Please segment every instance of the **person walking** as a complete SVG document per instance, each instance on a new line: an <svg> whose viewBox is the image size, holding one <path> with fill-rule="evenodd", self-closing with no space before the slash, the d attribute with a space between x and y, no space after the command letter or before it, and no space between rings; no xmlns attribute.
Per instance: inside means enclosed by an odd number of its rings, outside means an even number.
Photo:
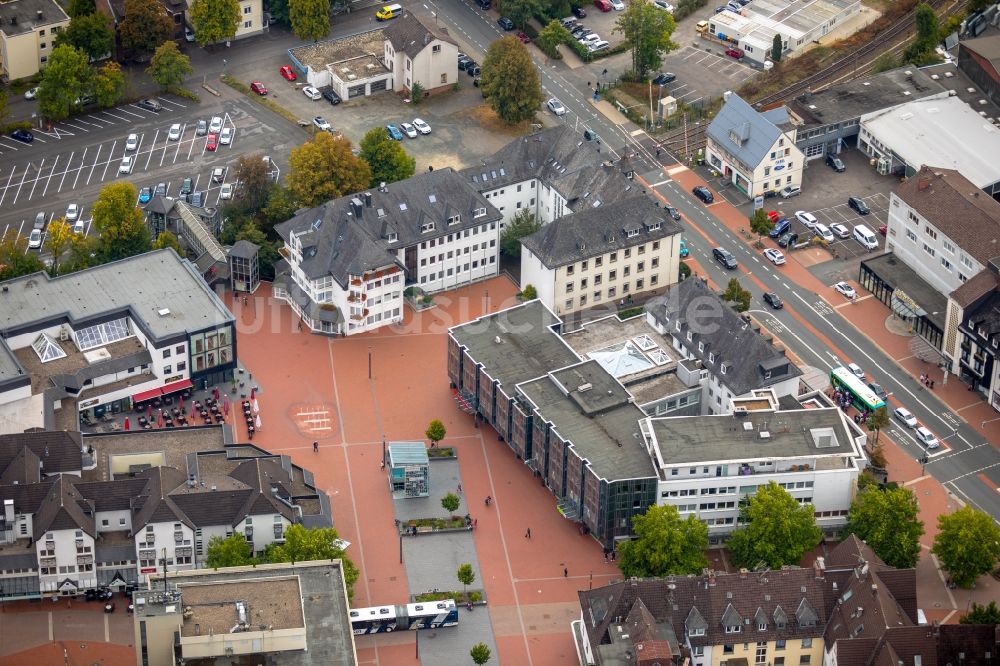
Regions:
<svg viewBox="0 0 1000 666"><path fill-rule="evenodd" d="M526 529L525 538L530 539L531 537L531 531L530 527Z"/></svg>
<svg viewBox="0 0 1000 666"><path fill-rule="evenodd" d="M318 452L319 448L318 442L314 440L313 445L313 450L314 452Z"/></svg>
<svg viewBox="0 0 1000 666"><path fill-rule="evenodd" d="M568 578L568 568L565 568L564 566L564 578Z"/></svg>

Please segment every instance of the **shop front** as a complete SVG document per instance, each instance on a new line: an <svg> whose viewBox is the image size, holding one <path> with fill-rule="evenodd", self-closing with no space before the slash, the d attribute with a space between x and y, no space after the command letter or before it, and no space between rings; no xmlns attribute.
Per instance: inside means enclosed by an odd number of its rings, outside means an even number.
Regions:
<svg viewBox="0 0 1000 666"><path fill-rule="evenodd" d="M892 252L861 263L858 281L862 287L872 293L875 298L890 308L892 316L904 322L909 332L920 337L942 357L943 334L947 304L947 298L939 293L910 268L892 254Z"/></svg>

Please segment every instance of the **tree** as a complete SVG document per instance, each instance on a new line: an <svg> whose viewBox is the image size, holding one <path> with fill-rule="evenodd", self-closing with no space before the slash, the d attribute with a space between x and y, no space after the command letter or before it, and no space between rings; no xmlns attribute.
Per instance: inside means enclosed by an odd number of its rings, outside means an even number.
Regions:
<svg viewBox="0 0 1000 666"><path fill-rule="evenodd" d="M0 280L7 280L45 270L45 266L36 252L28 252L27 237L6 232L0 241Z"/></svg>
<svg viewBox="0 0 1000 666"><path fill-rule="evenodd" d="M207 45L231 40L235 35L240 16L240 7L237 0L196 0L189 10L189 15L198 45L203 47Z"/></svg>
<svg viewBox="0 0 1000 666"><path fill-rule="evenodd" d="M236 173L237 184L235 190L234 197L240 201L248 208L253 211L261 210L269 200L271 193L275 186L269 177L267 167L263 160L261 152L241 156L237 162ZM289 216L285 216L282 221Z"/></svg>
<svg viewBox="0 0 1000 666"><path fill-rule="evenodd" d="M124 8L125 13L119 25L119 32L123 48L134 58L141 58L153 53L159 45L170 39L174 32L174 24L159 0L125 0Z"/></svg>
<svg viewBox="0 0 1000 666"><path fill-rule="evenodd" d="M289 0L270 0L268 10L271 18L286 26L290 26L290 15Z"/></svg>
<svg viewBox="0 0 1000 666"><path fill-rule="evenodd" d="M60 217L49 224L46 230L45 247L52 254L52 262L50 270L50 275L58 275L59 264L64 253L69 249L73 235L73 227L66 221L65 217Z"/></svg>
<svg viewBox="0 0 1000 666"><path fill-rule="evenodd" d="M384 126L378 126L368 131L359 144L361 158L367 162L371 171L371 177L370 186L375 187L381 182L391 183L406 179L412 176L415 171L415 159L406 152L401 143L390 138Z"/></svg>
<svg viewBox="0 0 1000 666"><path fill-rule="evenodd" d="M783 43L781 35L779 33L775 33L772 41L771 56L771 60L775 63L780 62L783 51Z"/></svg>
<svg viewBox="0 0 1000 666"><path fill-rule="evenodd" d="M556 45L568 42L571 36L568 30L557 20L551 20L539 33L535 41L536 45L544 52L548 55L552 56L557 53Z"/></svg>
<svg viewBox="0 0 1000 666"><path fill-rule="evenodd" d="M990 601L989 605L983 605L973 602L971 610L958 621L963 624L982 624L995 625L1000 624L1000 608L997 607L996 601Z"/></svg>
<svg viewBox="0 0 1000 666"><path fill-rule="evenodd" d="M136 206L137 192L134 185L126 181L117 181L103 187L92 208L93 224L99 233L99 245L98 254L101 262L108 262L147 252L152 248L149 232L145 224L142 210Z"/></svg>
<svg viewBox="0 0 1000 666"><path fill-rule="evenodd" d="M165 90L172 86L179 86L187 76L194 72L188 56L180 52L175 41L167 41L160 45L156 50L146 71L151 78Z"/></svg>
<svg viewBox="0 0 1000 666"><path fill-rule="evenodd" d="M480 642L473 646L470 652L470 655L474 663L480 666L487 663L491 657L491 649L484 643Z"/></svg>
<svg viewBox="0 0 1000 666"><path fill-rule="evenodd" d="M519 28L523 30L530 19L535 16L541 16L545 14L546 3L542 0L503 0L503 13Z"/></svg>
<svg viewBox="0 0 1000 666"><path fill-rule="evenodd" d="M770 233L774 226L774 224L768 216L767 212L762 208L754 211L753 215L749 217L750 228L752 232L757 234L759 238Z"/></svg>
<svg viewBox="0 0 1000 666"><path fill-rule="evenodd" d="M49 64L43 71L37 98L40 112L47 118L55 121L64 120L69 116L77 98L82 96L90 83L91 71L86 54L77 48L64 44L54 48L49 58Z"/></svg>
<svg viewBox="0 0 1000 666"><path fill-rule="evenodd" d="M872 73L881 73L889 70L898 68L900 65L900 61L896 54L889 52L885 52L877 58L872 66Z"/></svg>
<svg viewBox="0 0 1000 666"><path fill-rule="evenodd" d="M867 426L870 431L875 431L875 445L878 445L880 433L881 429L888 427L891 422L888 414L887 407L883 406L870 413L867 420Z"/></svg>
<svg viewBox="0 0 1000 666"><path fill-rule="evenodd" d="M521 252L521 239L535 233L541 229L542 225L528 209L521 209L506 225L500 235L500 244L501 252L510 257L519 257Z"/></svg>
<svg viewBox="0 0 1000 666"><path fill-rule="evenodd" d="M70 0L68 12L69 16L73 19L84 16L94 14L96 11L96 4L95 0Z"/></svg>
<svg viewBox="0 0 1000 666"><path fill-rule="evenodd" d="M529 284L524 287L521 293L522 300L528 301L533 300L537 298L537 290L533 285Z"/></svg>
<svg viewBox="0 0 1000 666"><path fill-rule="evenodd" d="M83 51L93 60L109 55L112 51L114 44L114 32L108 16L100 11L75 17L71 20L67 28L58 34L55 45L67 44L75 47Z"/></svg>
<svg viewBox="0 0 1000 666"><path fill-rule="evenodd" d="M307 528L299 524L293 524L284 531L284 543L280 544L276 542L269 545L265 552L265 558L269 563L288 562L299 562L315 560L341 560L344 579L348 592L349 600L353 598L353 587L359 576L359 571L352 561L346 556L343 549L337 545L338 534L335 528Z"/></svg>
<svg viewBox="0 0 1000 666"><path fill-rule="evenodd" d="M617 19L615 32L621 33L632 52L632 71L637 80L644 80L648 72L659 69L664 54L677 46L670 39L676 27L672 14L658 9L647 0L633 0Z"/></svg>
<svg viewBox="0 0 1000 666"><path fill-rule="evenodd" d="M265 204L261 211L263 218L263 228L270 232L274 225L289 219L297 208L294 197L288 188L282 185L272 185Z"/></svg>
<svg viewBox="0 0 1000 666"><path fill-rule="evenodd" d="M904 51L903 60L909 63L921 65L938 59L933 49L940 39L941 32L938 18L932 7L923 2L916 6L915 14L916 34L913 40Z"/></svg>
<svg viewBox="0 0 1000 666"><path fill-rule="evenodd" d="M857 495L850 508L845 534L854 534L860 539L866 542L885 563L896 568L911 568L916 566L921 548L919 538L924 532L924 525L919 519L919 508L916 496L908 488L900 487L882 489L876 485L869 485Z"/></svg>
<svg viewBox="0 0 1000 666"><path fill-rule="evenodd" d="M460 499L456 494L448 492L445 496L442 497L441 502L442 507L450 513L454 513L458 508L460 504Z"/></svg>
<svg viewBox="0 0 1000 666"><path fill-rule="evenodd" d="M234 240L245 240L259 246L258 257L261 277L265 279L272 279L275 275L274 266L281 258L277 245L268 239L255 220L242 225Z"/></svg>
<svg viewBox="0 0 1000 666"><path fill-rule="evenodd" d="M692 515L682 519L676 507L669 505L652 506L642 515L633 517L633 530L637 539L623 542L619 545L619 566L626 577L660 577L670 575L682 575L698 572L708 564L704 552L708 547L708 528Z"/></svg>
<svg viewBox="0 0 1000 666"><path fill-rule="evenodd" d="M177 237L173 232L167 231L161 231L158 235L153 244L153 249L160 250L158 249L172 248L181 258L185 258L185 253L181 246Z"/></svg>
<svg viewBox="0 0 1000 666"><path fill-rule="evenodd" d="M302 206L314 206L365 189L371 181L370 168L365 161L351 153L351 143L345 139L337 139L327 132L319 132L311 140L292 149L289 158L288 187Z"/></svg>
<svg viewBox="0 0 1000 666"><path fill-rule="evenodd" d="M301 40L314 42L326 37L330 31L330 0L288 0L288 16L293 33Z"/></svg>
<svg viewBox="0 0 1000 666"><path fill-rule="evenodd" d="M445 438L446 434L446 430L444 425L440 419L433 419L430 423L425 432L425 436L431 441L432 446L434 446Z"/></svg>
<svg viewBox="0 0 1000 666"><path fill-rule="evenodd" d="M125 80L120 65L116 62L109 60L94 74L92 81L92 90L99 106L107 108L117 105L124 95L125 89Z"/></svg>
<svg viewBox="0 0 1000 666"><path fill-rule="evenodd" d="M533 117L543 98L537 69L524 44L512 36L507 36L493 42L488 49L482 67L480 87L484 95L499 118L508 125L513 125Z"/></svg>
<svg viewBox="0 0 1000 666"><path fill-rule="evenodd" d="M411 100L414 105L419 105L423 98L424 94L424 89L422 85L418 82L414 81L411 86L410 91L410 96Z"/></svg>
<svg viewBox="0 0 1000 666"><path fill-rule="evenodd" d="M798 565L804 553L818 544L822 537L822 531L815 524L813 504L800 504L785 490L772 481L765 486L759 486L755 495L749 497L741 510L741 520L745 526L737 529L731 536L728 544L736 563L741 567L756 568L760 562L773 569L779 569L785 565Z"/></svg>
<svg viewBox="0 0 1000 666"><path fill-rule="evenodd" d="M59 271L60 275L65 275L98 265L98 254L100 247L100 241L97 237L74 234L70 242L69 257L60 263Z"/></svg>
<svg viewBox="0 0 1000 666"><path fill-rule="evenodd" d="M742 287L737 278L731 278L723 295L723 300L734 303L734 307L737 312L744 312L749 309L752 293Z"/></svg>
<svg viewBox="0 0 1000 666"><path fill-rule="evenodd" d="M205 563L208 568L214 569L228 567L246 566L252 564L254 560L251 547L244 536L239 534L235 534L227 538L223 538L219 536L214 536L210 539L208 544Z"/></svg>
<svg viewBox="0 0 1000 666"><path fill-rule="evenodd" d="M464 563L459 566L456 575L458 579L463 585L463 593L467 590L467 586L473 583L476 577L472 565L469 563Z"/></svg>
<svg viewBox="0 0 1000 666"><path fill-rule="evenodd" d="M977 577L990 571L995 567L1000 556L1000 529L989 515L966 505L957 511L938 516L938 532L932 551L940 560L942 568L947 571L954 582L960 587L970 587Z"/></svg>
<svg viewBox="0 0 1000 666"><path fill-rule="evenodd" d="M689 265L683 261L679 261L679 280L683 281L692 275L692 271Z"/></svg>

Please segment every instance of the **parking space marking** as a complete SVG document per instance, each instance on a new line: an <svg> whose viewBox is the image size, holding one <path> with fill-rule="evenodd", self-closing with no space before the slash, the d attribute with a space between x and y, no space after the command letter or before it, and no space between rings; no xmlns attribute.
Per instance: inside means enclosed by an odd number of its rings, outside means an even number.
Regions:
<svg viewBox="0 0 1000 666"><path fill-rule="evenodd" d="M24 174L22 175L22 179L20 185L19 185L12 204L16 204L17 199L19 196L29 171L29 168L26 168Z"/></svg>
<svg viewBox="0 0 1000 666"><path fill-rule="evenodd" d="M2 206L4 199L16 172L16 168L12 168L7 184L4 188L2 193L0 193L0 206Z"/></svg>
<svg viewBox="0 0 1000 666"><path fill-rule="evenodd" d="M66 174L69 173L69 167L71 166L75 151L70 153L71 154L67 161L67 168L63 171L60 183L57 189L57 193L61 192L62 187L65 180Z"/></svg>
<svg viewBox="0 0 1000 666"><path fill-rule="evenodd" d="M40 166L38 172L39 177L36 177L32 182L32 186L30 194L29 192L28 200L30 201L33 196L34 191L37 184L40 179L41 174L45 164L45 159L43 158Z"/></svg>
<svg viewBox="0 0 1000 666"><path fill-rule="evenodd" d="M128 110L123 107L117 107L116 111L122 112L140 119L144 119L148 116ZM129 105L135 108L140 108L133 105Z"/></svg>
<svg viewBox="0 0 1000 666"><path fill-rule="evenodd" d="M55 172L55 170L59 162L60 156L57 155L55 161L52 166L44 188L42 194L43 197L46 196L48 187Z"/></svg>
<svg viewBox="0 0 1000 666"><path fill-rule="evenodd" d="M115 148L117 144L117 140L113 142L113 143L109 152L109 156L108 160L104 163L104 170L102 173L101 182L103 182L106 178L107 171L110 165L114 160ZM133 169L134 167L134 161L133 163Z"/></svg>
<svg viewBox="0 0 1000 666"><path fill-rule="evenodd" d="M152 142L153 148L151 148L148 154L147 159L145 170L149 170L149 164L152 158L153 153L155 150L156 142L159 133L159 129L157 129Z"/></svg>
<svg viewBox="0 0 1000 666"><path fill-rule="evenodd" d="M78 125L76 125L67 121L63 121L62 125L63 124L74 128L84 132L89 132L89 130L85 128Z"/></svg>
<svg viewBox="0 0 1000 666"><path fill-rule="evenodd" d="M81 164L77 169L76 176L74 180L72 188L75 189L80 175L85 167L86 155L89 147L85 147L83 154L81 157Z"/></svg>
<svg viewBox="0 0 1000 666"><path fill-rule="evenodd" d="M179 108L185 108L188 106L172 100L169 100L161 97L157 97L158 100L164 104L171 105L175 106Z"/></svg>
<svg viewBox="0 0 1000 666"><path fill-rule="evenodd" d="M95 169L99 159L100 159L101 150L103 149L103 144L98 146L97 156L95 156L95 160L91 167L90 172L88 176L87 183L85 183L89 185Z"/></svg>
<svg viewBox="0 0 1000 666"><path fill-rule="evenodd" d="M11 148L9 149L16 151L20 149L15 145L11 144L12 145L2 144L4 148ZM6 137L2 137L2 138L6 140Z"/></svg>
<svg viewBox="0 0 1000 666"><path fill-rule="evenodd" d="M129 122L129 119L122 116L119 116L114 114L109 111L102 111L101 113L103 114L124 122Z"/></svg>

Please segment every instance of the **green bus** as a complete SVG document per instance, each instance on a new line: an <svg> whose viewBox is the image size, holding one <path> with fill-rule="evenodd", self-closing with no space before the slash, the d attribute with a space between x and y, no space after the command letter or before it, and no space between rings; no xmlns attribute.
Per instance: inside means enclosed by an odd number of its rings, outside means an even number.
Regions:
<svg viewBox="0 0 1000 666"><path fill-rule="evenodd" d="M852 406L861 411L871 412L886 406L884 401L861 380L846 368L842 367L837 367L832 370L830 377L831 384L835 389L850 395Z"/></svg>

